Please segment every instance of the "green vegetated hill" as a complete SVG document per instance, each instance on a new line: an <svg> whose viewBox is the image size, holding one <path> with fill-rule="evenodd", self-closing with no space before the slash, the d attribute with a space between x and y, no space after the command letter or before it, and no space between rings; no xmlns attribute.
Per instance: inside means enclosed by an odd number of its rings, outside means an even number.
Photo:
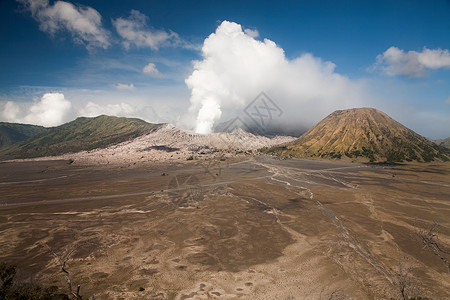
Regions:
<svg viewBox="0 0 450 300"><path fill-rule="evenodd" d="M107 146L120 143L125 141L154 131L161 124L151 124L139 119L114 117L102 115L94 118L81 117L71 122L55 127L47 128L45 133L39 135L4 148L0 150L0 155L3 159L20 158L28 158L46 156L53 156L62 154L107 147Z"/></svg>
<svg viewBox="0 0 450 300"><path fill-rule="evenodd" d="M390 162L411 161L428 162L436 159L445 161L450 160L450 149L437 145L399 123L384 113L373 108L357 108L353 109L335 111L314 126L298 139L291 143L281 146L276 146L262 151L275 155L287 157L346 159L362 161L386 161Z"/></svg>
<svg viewBox="0 0 450 300"><path fill-rule="evenodd" d="M23 124L10 123L4 122L0 122L0 149L14 144L23 141L40 135L46 133L48 129L44 127L40 126Z"/></svg>

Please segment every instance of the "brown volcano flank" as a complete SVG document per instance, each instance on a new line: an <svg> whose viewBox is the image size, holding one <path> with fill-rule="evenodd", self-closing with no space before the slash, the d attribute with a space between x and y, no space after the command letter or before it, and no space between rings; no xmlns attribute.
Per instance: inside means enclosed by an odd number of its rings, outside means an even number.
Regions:
<svg viewBox="0 0 450 300"><path fill-rule="evenodd" d="M379 110L372 108L353 108L355 109L339 110L332 113L318 123L296 141L283 146L277 146L270 148L267 152L281 156L311 158L330 158L335 159L348 158L354 160L386 161L390 162L405 161L411 161L428 162L436 159L446 161L450 159L450 151L429 141L425 138L404 126Z"/></svg>

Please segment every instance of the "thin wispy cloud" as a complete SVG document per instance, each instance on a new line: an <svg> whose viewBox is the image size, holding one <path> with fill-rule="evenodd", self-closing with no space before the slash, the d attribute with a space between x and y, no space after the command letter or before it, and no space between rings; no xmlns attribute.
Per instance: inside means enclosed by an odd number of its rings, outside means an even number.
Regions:
<svg viewBox="0 0 450 300"><path fill-rule="evenodd" d="M74 42L82 44L89 50L96 48L107 48L111 45L110 36L110 32L103 28L102 23L102 18L99 12L93 8L88 6L74 5L68 2L62 1L58 1L51 5L48 0L16 0L25 6L31 13L33 18L39 23L39 27L41 31L48 33L53 36L59 32L67 32L71 34Z"/></svg>
<svg viewBox="0 0 450 300"><path fill-rule="evenodd" d="M120 116L128 116L136 114L136 108L126 103L110 104L102 105L92 102L88 102L84 107L79 110L79 115L89 117L93 117L101 115Z"/></svg>
<svg viewBox="0 0 450 300"><path fill-rule="evenodd" d="M194 49L197 47L181 39L177 33L170 30L155 29L148 26L147 22L149 18L147 16L136 10L131 10L129 18L122 18L122 17L112 20L112 23L120 37L124 40L122 44L126 49L130 49L131 46L140 47L147 47L156 50L162 47L180 47Z"/></svg>
<svg viewBox="0 0 450 300"><path fill-rule="evenodd" d="M132 84L128 84L118 83L119 84L115 84L114 86L117 90L122 91L132 91L136 90L136 88L132 82Z"/></svg>
<svg viewBox="0 0 450 300"><path fill-rule="evenodd" d="M421 51L423 52L411 51L406 52L403 50L393 46L391 47L381 54L377 56L377 60L372 69L375 70L380 70L390 76L400 75L414 78L426 76L428 70L434 70L442 68L450 68L450 52L446 49L431 49L425 48Z"/></svg>

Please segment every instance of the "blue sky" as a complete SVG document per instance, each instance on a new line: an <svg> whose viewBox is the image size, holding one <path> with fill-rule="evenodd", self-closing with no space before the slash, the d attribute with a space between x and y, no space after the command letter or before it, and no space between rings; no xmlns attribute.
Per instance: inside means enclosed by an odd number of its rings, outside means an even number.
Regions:
<svg viewBox="0 0 450 300"><path fill-rule="evenodd" d="M0 120L40 124L50 126L84 115L91 116L102 113L139 117L152 122L170 122L187 129L194 129L213 99L215 110L207 111L211 124L223 121L245 107L260 90L265 90L284 107L286 122L296 126L310 126L336 109L357 106L371 106L382 110L417 132L431 138L443 138L450 135L450 1L145 1L88 1L2 0L0 7ZM253 51L286 61L288 66L266 65L265 56L260 57L263 66L251 64ZM264 70L268 75L255 84L255 70ZM206 38L216 32L209 40L210 53L201 52ZM308 82L303 90L299 87L286 92L296 82ZM265 39L273 41L282 52L276 54ZM210 90L211 85L226 92L219 93ZM218 63L225 59L232 61L225 66ZM244 74L234 83L235 74ZM238 34L245 35L243 39L235 39ZM197 74L211 74L203 78ZM324 92L330 85L335 88ZM317 79L309 83L311 76ZM300 118L304 123L295 123ZM285 73L293 74L289 79Z"/></svg>

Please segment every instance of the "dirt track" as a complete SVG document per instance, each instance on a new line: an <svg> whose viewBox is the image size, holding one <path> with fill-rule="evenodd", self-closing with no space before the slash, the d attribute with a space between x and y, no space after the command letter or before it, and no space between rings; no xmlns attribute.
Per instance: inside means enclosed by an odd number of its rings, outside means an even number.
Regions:
<svg viewBox="0 0 450 300"><path fill-rule="evenodd" d="M413 266L412 279L419 295L436 299L449 299L450 277L447 266L431 249L424 247L415 232L435 222L440 224L439 242L447 248L450 244L450 164L411 164L385 167L354 164L301 160L278 160L261 156L242 161L218 161L210 160L174 163L136 165L132 167L92 167L64 161L0 163L0 221L1 243L0 260L18 264L24 277L31 274L44 284L65 287L64 278L44 243L60 254L67 248L77 248L67 266L76 284L81 284L83 296L95 293L97 299L216 299L330 299L384 299L399 296L396 282L399 265Z"/></svg>

